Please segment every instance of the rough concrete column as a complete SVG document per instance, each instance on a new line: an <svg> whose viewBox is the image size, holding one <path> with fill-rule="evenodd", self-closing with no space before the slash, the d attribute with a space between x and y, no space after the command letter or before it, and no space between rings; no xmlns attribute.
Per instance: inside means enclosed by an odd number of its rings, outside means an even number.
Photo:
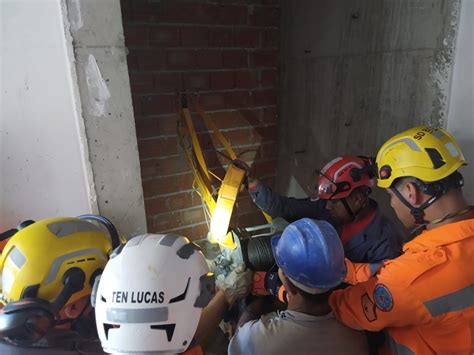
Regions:
<svg viewBox="0 0 474 355"><path fill-rule="evenodd" d="M465 195L471 204L474 200L474 91L474 41L473 37L474 29L474 1L470 0L462 1L460 20L455 54L453 79L447 126L448 131L452 133L457 138L468 164L468 165L460 169L466 182L464 189Z"/></svg>
<svg viewBox="0 0 474 355"><path fill-rule="evenodd" d="M124 43L121 11L119 0L63 0L66 4L69 22L66 26L66 33L69 29L72 36L75 55L77 77L82 106L82 110L87 138L99 213L111 219L125 237L129 237L146 231L146 223L135 127Z"/></svg>

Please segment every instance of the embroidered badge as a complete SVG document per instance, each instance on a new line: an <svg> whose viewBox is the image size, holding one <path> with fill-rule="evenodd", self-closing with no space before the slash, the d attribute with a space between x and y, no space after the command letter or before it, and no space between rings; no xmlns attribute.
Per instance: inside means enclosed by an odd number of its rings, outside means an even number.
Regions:
<svg viewBox="0 0 474 355"><path fill-rule="evenodd" d="M382 284L377 284L374 289L373 298L376 306L382 311L386 312L390 311L393 307L393 298L390 292L386 286Z"/></svg>
<svg viewBox="0 0 474 355"><path fill-rule="evenodd" d="M374 302L372 301L367 293L365 293L361 298L361 304L365 315L368 321L371 322L375 321L377 318L376 312L376 308Z"/></svg>

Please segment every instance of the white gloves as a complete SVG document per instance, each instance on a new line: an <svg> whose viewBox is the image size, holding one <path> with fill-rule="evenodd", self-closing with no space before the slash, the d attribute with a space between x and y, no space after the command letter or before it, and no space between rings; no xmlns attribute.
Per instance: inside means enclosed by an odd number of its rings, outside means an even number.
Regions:
<svg viewBox="0 0 474 355"><path fill-rule="evenodd" d="M232 306L235 301L242 298L246 297L250 292L252 288L253 284L253 274L251 270L245 270L245 266L246 265L242 264L228 274L226 278L224 275L219 275L216 280L217 287L223 291L225 295L227 302Z"/></svg>

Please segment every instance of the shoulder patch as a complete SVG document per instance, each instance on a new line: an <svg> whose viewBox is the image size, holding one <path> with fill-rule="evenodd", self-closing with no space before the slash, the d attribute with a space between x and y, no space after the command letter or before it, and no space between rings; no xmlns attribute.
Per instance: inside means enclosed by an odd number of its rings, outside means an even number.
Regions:
<svg viewBox="0 0 474 355"><path fill-rule="evenodd" d="M377 284L374 289L373 296L374 301L376 306L382 311L387 312L393 309L393 298L390 292L387 287L383 284Z"/></svg>
<svg viewBox="0 0 474 355"><path fill-rule="evenodd" d="M368 321L371 322L375 321L377 318L376 312L376 308L374 302L372 301L367 293L365 293L361 298L361 304L365 315Z"/></svg>

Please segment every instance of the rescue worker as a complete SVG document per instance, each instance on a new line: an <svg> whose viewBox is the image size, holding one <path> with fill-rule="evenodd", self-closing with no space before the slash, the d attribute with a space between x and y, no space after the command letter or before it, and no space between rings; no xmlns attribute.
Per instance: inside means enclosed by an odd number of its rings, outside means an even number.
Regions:
<svg viewBox="0 0 474 355"><path fill-rule="evenodd" d="M367 343L363 332L353 330L337 322L328 304L328 298L332 289L341 284L346 274L343 248L336 231L332 225L325 221L316 221L306 218L294 222L285 228L281 236L273 236L271 243L276 262L279 267L279 276L287 292L288 304L287 310L278 313L274 312L262 315L265 311L265 302L261 298L249 306L239 322L241 325L229 343L228 355L270 354L274 355L301 354L367 354Z"/></svg>
<svg viewBox="0 0 474 355"><path fill-rule="evenodd" d="M95 322L91 313L90 300L91 290L96 276L101 273L109 257L109 253L112 249L111 239L102 229L85 220L74 218L51 218L35 222L31 221L12 232L10 238L2 251L0 262L2 285L0 301L4 307L0 310L0 354L7 354L103 354L95 329ZM94 220L106 221L106 225L113 227L109 221L100 216L94 216ZM118 236L114 227L114 236ZM118 239L113 241L118 244Z"/></svg>
<svg viewBox="0 0 474 355"><path fill-rule="evenodd" d="M216 330L225 310L236 300L247 295L250 290L252 279L252 273L242 270L235 270L218 283L217 292L214 296L215 286L214 274L210 273L205 259L197 246L186 238L172 234L161 235L153 234L145 234L134 238L114 253L99 280L97 290L94 295L97 329L104 351L112 353L166 353L202 354L201 346L209 335Z"/></svg>
<svg viewBox="0 0 474 355"><path fill-rule="evenodd" d="M405 227L414 228L414 238L403 246L404 254L394 260L388 261L369 279L371 265L356 265L348 263L348 280L356 285L342 290L335 291L330 297L330 304L338 319L348 326L357 329L377 330L386 329L389 346L394 354L472 354L474 350L474 269L472 265L474 258L474 213L462 193L463 179L458 170L466 161L457 142L449 133L440 128L422 126L407 130L389 139L380 149L376 159L378 174L378 186L387 190L391 199L391 205L399 219Z"/></svg>
<svg viewBox="0 0 474 355"><path fill-rule="evenodd" d="M328 220L337 229L342 241L346 257L354 262L361 263L369 262L373 263L388 259L393 259L401 254L401 239L395 225L380 210L376 202L370 198L371 188L374 184L373 168L368 159L355 156L344 156L336 158L325 165L319 172L316 187L318 198L299 199L281 196L259 181L249 177L248 190L253 201L260 209L269 214L272 218L281 217L290 222L306 217L318 220Z"/></svg>

